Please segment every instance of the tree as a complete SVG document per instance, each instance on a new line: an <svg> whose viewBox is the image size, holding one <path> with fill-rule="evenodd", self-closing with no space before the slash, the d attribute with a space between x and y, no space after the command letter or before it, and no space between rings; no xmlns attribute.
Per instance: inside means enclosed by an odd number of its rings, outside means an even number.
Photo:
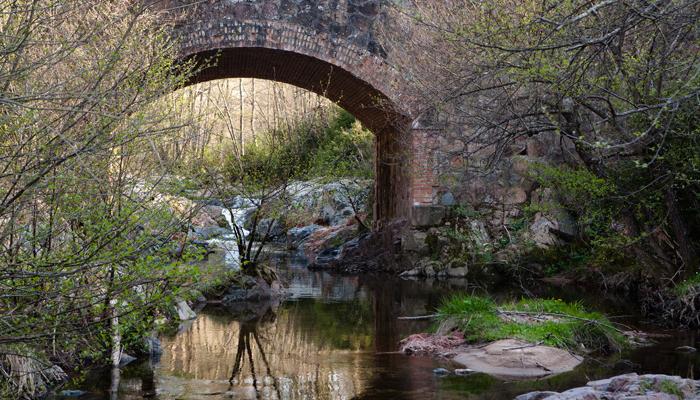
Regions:
<svg viewBox="0 0 700 400"><path fill-rule="evenodd" d="M46 389L46 385L26 385L26 379L41 380L53 363L69 368L85 360L117 363L122 349L137 350L163 308L195 271L187 265L189 252L172 240L178 233L187 214L174 216L166 199L154 192L162 179L153 175L154 165L149 143L182 127L167 108L158 112L146 112L150 103L185 83L190 67L175 65L173 47L153 11L129 1L54 1L21 0L0 3L0 240L0 372L0 393L13 397L31 397ZM19 371L13 357L19 357L33 369Z"/></svg>
<svg viewBox="0 0 700 400"><path fill-rule="evenodd" d="M697 117L699 109L700 72L697 48L700 2L692 0L670 1L509 1L477 2L462 0L439 2L415 0L393 8L397 23L386 31L394 45L395 64L412 80L415 92L428 102L425 113L436 115L443 129L463 144L456 155L466 159L487 152L490 165L496 165L513 144L522 138L549 133L559 135L564 154L569 154L570 169L583 168L615 189L593 207L606 208L605 215L584 231L583 241L613 244L616 252L621 248L652 265L661 262L673 277L679 264L686 275L695 271L699 262L697 254L699 187L698 161L699 143Z"/></svg>

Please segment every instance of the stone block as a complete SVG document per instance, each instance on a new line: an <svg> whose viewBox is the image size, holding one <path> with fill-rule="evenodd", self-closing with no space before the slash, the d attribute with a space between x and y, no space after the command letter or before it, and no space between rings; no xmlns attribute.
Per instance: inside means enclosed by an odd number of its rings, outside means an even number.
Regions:
<svg viewBox="0 0 700 400"><path fill-rule="evenodd" d="M426 228L438 226L442 224L446 215L446 209L444 206L426 205L421 206L414 206L411 215L411 225L417 228Z"/></svg>

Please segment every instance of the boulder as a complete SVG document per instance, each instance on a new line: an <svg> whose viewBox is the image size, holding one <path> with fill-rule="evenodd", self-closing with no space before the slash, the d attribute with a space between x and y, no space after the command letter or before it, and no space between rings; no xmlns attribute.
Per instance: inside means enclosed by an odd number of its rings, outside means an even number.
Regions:
<svg viewBox="0 0 700 400"><path fill-rule="evenodd" d="M295 227L288 230L287 235L287 240L290 245L297 247L305 240L311 236L315 232L321 228L321 226L314 224L301 227Z"/></svg>
<svg viewBox="0 0 700 400"><path fill-rule="evenodd" d="M199 210L193 217L191 221L192 226L197 228L201 228L220 227L216 220L213 219L208 213L203 210Z"/></svg>
<svg viewBox="0 0 700 400"><path fill-rule="evenodd" d="M692 379L686 379L676 376L650 374L646 375L639 375L635 373L631 373L606 379L588 382L586 386L570 389L561 393L551 392L532 392L518 396L515 400L538 400L543 399L552 400L597 399L620 400L663 400L696 399L698 390L700 386L700 382Z"/></svg>
<svg viewBox="0 0 700 400"><path fill-rule="evenodd" d="M225 209L223 207L214 205L207 205L202 208L201 213L204 213L209 216L212 220L216 222L217 226L222 227L220 228L230 229L229 223L223 213Z"/></svg>
<svg viewBox="0 0 700 400"><path fill-rule="evenodd" d="M539 189L533 192L531 203L540 207L545 210L536 214L533 222L530 226L529 232L530 238L537 247L544 248L561 244L563 239L570 240L576 236L578 229L574 217L566 210L561 207L551 189Z"/></svg>

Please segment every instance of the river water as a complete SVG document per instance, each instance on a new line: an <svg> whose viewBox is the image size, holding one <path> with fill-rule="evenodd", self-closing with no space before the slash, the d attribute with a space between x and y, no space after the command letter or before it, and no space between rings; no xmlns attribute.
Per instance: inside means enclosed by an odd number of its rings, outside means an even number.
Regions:
<svg viewBox="0 0 700 400"><path fill-rule="evenodd" d="M430 330L430 322L399 320L398 317L431 314L444 297L458 291L481 291L462 280L432 281L409 281L387 276L340 276L322 272L312 272L293 262L287 262L278 270L288 285L289 298L280 304L241 305L233 309L209 306L200 311L197 319L181 325L177 334L161 337L163 352L161 358L132 363L121 372L117 391L108 391L115 380L109 372L90 374L83 389L89 392L80 399L112 398L124 400L154 398L165 400L185 399L511 399L518 394L536 390L563 390L584 384L589 380L629 372L670 374L692 377L696 369L700 370L700 357L696 354L684 354L673 350L679 345L695 345L695 332L669 332L671 336L650 347L631 351L602 360L589 360L573 372L538 381L505 382L483 375L436 377L432 370L439 367L456 368L448 361L397 354L398 342L409 334ZM595 308L617 315L634 313L634 307L618 301L598 297L587 301L584 293L569 290L546 294L564 298L576 296ZM517 292L509 291L505 296L519 296ZM628 316L625 321L638 320Z"/></svg>

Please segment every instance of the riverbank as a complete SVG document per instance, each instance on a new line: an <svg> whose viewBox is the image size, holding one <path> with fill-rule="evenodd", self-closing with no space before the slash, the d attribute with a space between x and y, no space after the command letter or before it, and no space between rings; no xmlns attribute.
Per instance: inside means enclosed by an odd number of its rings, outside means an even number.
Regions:
<svg viewBox="0 0 700 400"><path fill-rule="evenodd" d="M403 274L397 281L411 285L444 285L460 292L474 291L474 284L496 287L507 281L509 288L518 290L514 281L533 289L545 285L535 280L544 277L536 273L526 274L521 265L516 267L495 263L486 263L480 258L463 258L453 251L457 238L467 244L461 251L473 252L477 243L483 249L489 234L473 224L478 235L467 235L470 239L452 237L444 233L455 227L445 220L441 226L424 229L405 230L405 225L396 226L396 231L386 230L378 234L367 231L362 225L369 223L367 215L358 209L358 204L367 207L363 200L349 200L346 193L368 193L369 182L346 181L328 183L312 181L295 183L291 186L294 213L282 219L263 219L257 222L269 233L269 244L263 250L270 256L283 254L295 260L296 265L321 271L372 274L380 271L389 272L388 276ZM185 242L206 249L207 255L203 263L204 278L193 287L188 296L177 300L178 309L168 317L172 325L185 324L175 330L180 330L196 321L204 307L221 307L238 320L250 322L274 320L278 309L288 303L284 296L289 296L295 301L293 276L281 276L280 281L285 283L286 289L278 283L254 281L240 282L240 264L234 230L238 227L253 240L261 240L251 234L255 203L242 198L214 199L202 193L191 197L173 196L170 201L183 207L195 210L183 238ZM402 238L398 253L384 251L388 246L377 246L378 243L390 242L398 237ZM374 338L386 342L386 351L395 352L398 341L404 338ZM383 251L372 253L362 252L357 249L379 249ZM349 275L347 279L362 280L361 276ZM444 260L436 260L434 254L444 254ZM432 304L433 309L424 309L421 313L430 312L440 304ZM546 369L555 370L557 366L550 365ZM325 272L311 272L322 276ZM576 295L568 300L579 300ZM254 249L260 245L253 242ZM414 330L410 334L422 331Z"/></svg>
<svg viewBox="0 0 700 400"><path fill-rule="evenodd" d="M631 349L607 358L586 361L573 371L542 380L515 381L496 378L483 374L437 376L433 371L441 367L452 372L460 367L447 359L428 357L409 357L397 353L399 341L413 333L429 331L432 322L428 320L404 320L399 317L422 315L433 312L444 298L454 294L480 290L464 279L426 280L408 280L382 274L340 275L322 271L311 271L291 257L280 260L277 270L286 287L287 297L278 304L269 306L266 302L246 303L257 306L238 311L212 304L199 311L196 319L182 322L173 332L160 335L163 353L157 361L146 357L123 368L118 399L127 400L142 398L145 393L154 392L163 400L233 395L242 398L255 398L256 394L273 397L277 386L282 398L363 398L390 399L402 397L458 399L462 398L510 400L521 394L538 390L563 392L595 379L602 379L630 372L657 373L687 377L700 367L698 353L681 353L675 348L696 343L690 332L665 331L670 335L643 349ZM87 391L81 399L96 400L108 395L111 379L109 372L94 372L80 385L67 388ZM584 295L584 303L596 310L606 311L616 316L628 314L626 303L612 297ZM250 334L254 369L252 373L244 346L245 362L231 385L230 380L240 345ZM492 294L497 297L518 297L519 293L494 290ZM550 296L560 297L562 293L550 292ZM260 347L255 343L254 334L260 339Z"/></svg>

